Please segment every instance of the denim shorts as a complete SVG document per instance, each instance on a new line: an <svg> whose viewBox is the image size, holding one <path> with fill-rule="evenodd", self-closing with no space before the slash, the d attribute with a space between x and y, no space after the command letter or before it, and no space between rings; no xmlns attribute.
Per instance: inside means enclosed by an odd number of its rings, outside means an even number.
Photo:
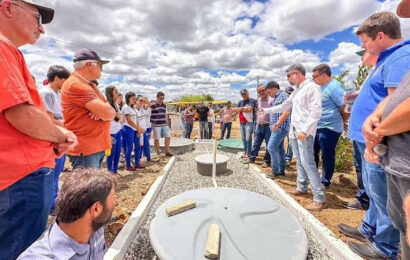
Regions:
<svg viewBox="0 0 410 260"><path fill-rule="evenodd" d="M170 138L171 137L171 133L169 128L168 126L164 126L162 127L153 127L154 139L155 140L157 140L161 138L162 137L166 138Z"/></svg>

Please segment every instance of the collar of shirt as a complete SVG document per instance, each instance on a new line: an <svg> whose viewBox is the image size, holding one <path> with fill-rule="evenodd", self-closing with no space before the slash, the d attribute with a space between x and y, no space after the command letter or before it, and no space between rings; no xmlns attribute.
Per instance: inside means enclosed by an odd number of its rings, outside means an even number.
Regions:
<svg viewBox="0 0 410 260"><path fill-rule="evenodd" d="M275 100L283 91L284 90L279 90L274 97Z"/></svg>
<svg viewBox="0 0 410 260"><path fill-rule="evenodd" d="M60 256L64 256L60 258L64 258L69 259L76 255L76 254L83 255L90 249L90 244L82 244L77 242L64 233L60 228L56 222L51 227L48 233L49 238L48 238L50 245L51 250L53 251L53 255Z"/></svg>
<svg viewBox="0 0 410 260"><path fill-rule="evenodd" d="M0 40L3 41L11 46L15 47L16 48L17 48L10 40L3 35L0 34Z"/></svg>
<svg viewBox="0 0 410 260"><path fill-rule="evenodd" d="M400 48L405 45L410 44L410 40L404 40L400 42L393 45L381 52L378 59L377 64L379 64L386 58L395 51L399 48Z"/></svg>

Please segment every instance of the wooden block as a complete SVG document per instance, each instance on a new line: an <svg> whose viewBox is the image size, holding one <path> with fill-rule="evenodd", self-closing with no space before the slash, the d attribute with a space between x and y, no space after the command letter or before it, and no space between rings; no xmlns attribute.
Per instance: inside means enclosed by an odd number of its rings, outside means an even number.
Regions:
<svg viewBox="0 0 410 260"><path fill-rule="evenodd" d="M217 259L219 255L220 234L220 227L216 224L211 224L209 228L208 233L207 241L205 251L205 257L209 259Z"/></svg>
<svg viewBox="0 0 410 260"><path fill-rule="evenodd" d="M191 209L196 207L196 201L192 200L188 200L175 205L170 207L166 209L166 212L169 217L183 212Z"/></svg>

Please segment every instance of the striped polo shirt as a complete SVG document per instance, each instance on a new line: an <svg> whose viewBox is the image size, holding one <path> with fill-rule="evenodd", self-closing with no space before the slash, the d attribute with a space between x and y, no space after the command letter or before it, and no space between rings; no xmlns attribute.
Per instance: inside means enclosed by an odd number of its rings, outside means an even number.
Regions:
<svg viewBox="0 0 410 260"><path fill-rule="evenodd" d="M153 127L160 127L167 126L166 115L167 111L165 103L161 104L158 104L156 101L155 103L151 105L151 123Z"/></svg>

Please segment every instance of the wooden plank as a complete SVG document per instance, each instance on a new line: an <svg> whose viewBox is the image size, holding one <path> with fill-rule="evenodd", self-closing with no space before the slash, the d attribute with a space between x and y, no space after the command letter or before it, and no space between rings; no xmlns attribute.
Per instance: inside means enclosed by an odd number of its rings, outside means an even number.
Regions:
<svg viewBox="0 0 410 260"><path fill-rule="evenodd" d="M181 213L196 207L196 201L192 200L188 200L175 205L170 207L166 209L166 214L167 212L168 217Z"/></svg>
<svg viewBox="0 0 410 260"><path fill-rule="evenodd" d="M220 227L216 224L211 224L209 228L208 233L207 241L205 251L205 257L209 259L217 259L219 255L220 234Z"/></svg>

